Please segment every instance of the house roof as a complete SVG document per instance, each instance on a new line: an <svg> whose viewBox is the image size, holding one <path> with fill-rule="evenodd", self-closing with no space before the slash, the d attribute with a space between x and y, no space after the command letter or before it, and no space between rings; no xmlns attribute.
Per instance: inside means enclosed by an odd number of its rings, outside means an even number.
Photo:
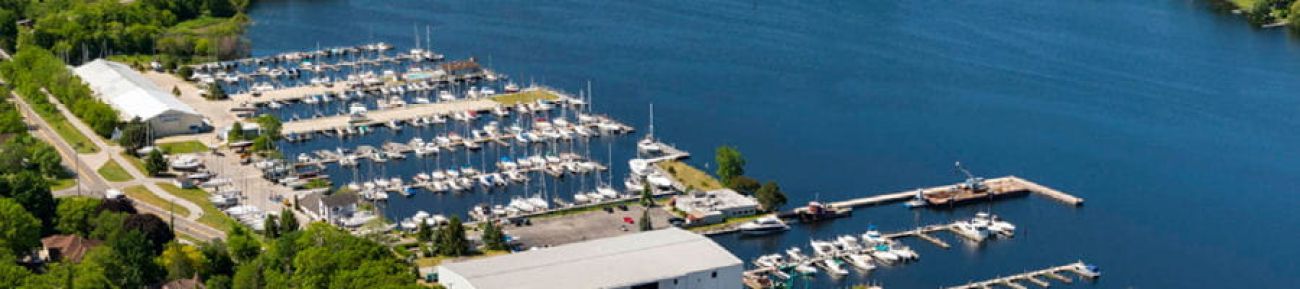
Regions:
<svg viewBox="0 0 1300 289"><path fill-rule="evenodd" d="M741 266L742 262L728 251L706 237L677 228L652 231L582 242L494 257L454 263L444 263L441 267L464 278L473 288L480 289L510 288L515 289L540 288L615 288L671 278L733 266Z"/></svg>
<svg viewBox="0 0 1300 289"><path fill-rule="evenodd" d="M173 280L162 285L161 289L206 289L206 286L196 277L193 278Z"/></svg>
<svg viewBox="0 0 1300 289"><path fill-rule="evenodd" d="M47 249L53 249L58 250L62 258L75 263L81 261L87 251L103 242L98 240L87 239L77 235L53 235L41 239L43 248Z"/></svg>
<svg viewBox="0 0 1300 289"><path fill-rule="evenodd" d="M73 69L74 73L79 77L106 102L115 108L128 119L138 117L146 120L167 112L172 111L188 114L198 114L195 110L169 93L161 89L125 64L101 59L97 59Z"/></svg>

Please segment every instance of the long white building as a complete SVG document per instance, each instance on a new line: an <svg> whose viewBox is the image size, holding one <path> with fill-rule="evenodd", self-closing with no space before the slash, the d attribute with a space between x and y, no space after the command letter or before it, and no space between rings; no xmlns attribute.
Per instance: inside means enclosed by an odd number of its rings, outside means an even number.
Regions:
<svg viewBox="0 0 1300 289"><path fill-rule="evenodd" d="M97 59L73 69L74 73L92 89L101 100L109 104L117 110L124 121L139 117L150 126L151 133L157 137L179 134L201 132L209 128L203 116L195 110L175 97L170 93L159 88L153 83L127 65L102 59Z"/></svg>
<svg viewBox="0 0 1300 289"><path fill-rule="evenodd" d="M542 288L675 289L741 289L742 261L725 249L706 237L676 228L660 230L569 244L548 248L463 262L443 264L437 269L439 283L449 289L519 289Z"/></svg>

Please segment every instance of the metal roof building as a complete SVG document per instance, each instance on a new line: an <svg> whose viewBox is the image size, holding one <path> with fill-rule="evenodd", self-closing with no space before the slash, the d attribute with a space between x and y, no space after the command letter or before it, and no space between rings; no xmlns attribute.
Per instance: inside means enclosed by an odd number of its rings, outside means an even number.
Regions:
<svg viewBox="0 0 1300 289"><path fill-rule="evenodd" d="M725 249L706 237L676 228L659 230L582 242L482 259L441 265L438 269L439 283L450 289L605 288L653 289L680 288L707 289L741 289L742 261Z"/></svg>
<svg viewBox="0 0 1300 289"><path fill-rule="evenodd" d="M97 59L73 69L74 73L84 81L98 96L103 101L117 109L125 122L137 117L149 124L153 134L159 136L198 132L206 128L203 116L168 92L164 91L125 64L101 59Z"/></svg>

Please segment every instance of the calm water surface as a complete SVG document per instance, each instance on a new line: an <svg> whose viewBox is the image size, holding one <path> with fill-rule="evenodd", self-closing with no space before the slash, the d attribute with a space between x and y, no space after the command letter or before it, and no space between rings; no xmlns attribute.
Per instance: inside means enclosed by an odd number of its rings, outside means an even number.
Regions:
<svg viewBox="0 0 1300 289"><path fill-rule="evenodd" d="M1300 287L1300 245L1297 189L1300 185L1300 120L1294 116L1300 101L1300 43L1278 31L1254 31L1237 18L1216 14L1197 1L865 1L852 1L478 1L259 1L251 15L257 23L248 31L257 55L377 41L412 47L415 27L433 26L435 49L455 59L473 56L520 81L533 81L574 91L594 81L597 110L644 128L648 103L655 103L657 135L697 154L692 164L711 168L712 148L726 144L738 146L749 159L748 175L779 181L797 205L814 199L832 200L959 181L951 163L958 159L982 176L1018 175L1088 198L1087 206L1073 209L1035 196L943 212L911 211L895 206L859 210L852 218L806 227L768 238L716 237L743 260L841 234L857 234L873 223L886 231L966 217L978 210L993 210L1022 228L1016 239L942 250L927 243L907 241L922 254L922 261L834 280L819 276L815 289L876 281L890 288L931 288L1082 259L1102 266L1106 275L1096 283L1058 287L1141 288L1291 288ZM436 207L460 213L428 195L389 206L390 216ZM626 163L616 160L616 178L625 173ZM939 236L960 245L953 235Z"/></svg>

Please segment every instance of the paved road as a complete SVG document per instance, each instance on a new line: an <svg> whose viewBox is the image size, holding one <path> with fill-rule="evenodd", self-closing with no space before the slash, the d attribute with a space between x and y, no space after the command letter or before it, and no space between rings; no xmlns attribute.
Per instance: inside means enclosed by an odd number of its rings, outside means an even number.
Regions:
<svg viewBox="0 0 1300 289"><path fill-rule="evenodd" d="M30 124L35 127L33 135L45 141L55 147L62 157L64 165L73 169L82 194L93 195L102 197L102 193L111 187L96 173L94 167L87 164L79 157L75 150L53 131L51 127L43 118L39 117L31 107L17 94L11 93L10 97ZM78 195L77 188L59 191L55 196Z"/></svg>
<svg viewBox="0 0 1300 289"><path fill-rule="evenodd" d="M52 144L63 156L66 162L74 162L74 169L79 180L86 189L84 195L102 198L104 191L111 187L108 183L80 158L67 142L57 135L46 121L38 116L28 103L13 93L11 97L27 119L37 127L37 135ZM176 218L172 220L169 211L142 201L134 201L133 203L137 210L141 212L154 214L168 221L173 221L177 232L202 240L225 238L225 233L219 230L186 218ZM88 136L102 149L107 149L102 142L92 132ZM76 121L70 121L75 126L80 123ZM123 165L128 168L133 170L133 166ZM202 209L197 209L200 213Z"/></svg>

